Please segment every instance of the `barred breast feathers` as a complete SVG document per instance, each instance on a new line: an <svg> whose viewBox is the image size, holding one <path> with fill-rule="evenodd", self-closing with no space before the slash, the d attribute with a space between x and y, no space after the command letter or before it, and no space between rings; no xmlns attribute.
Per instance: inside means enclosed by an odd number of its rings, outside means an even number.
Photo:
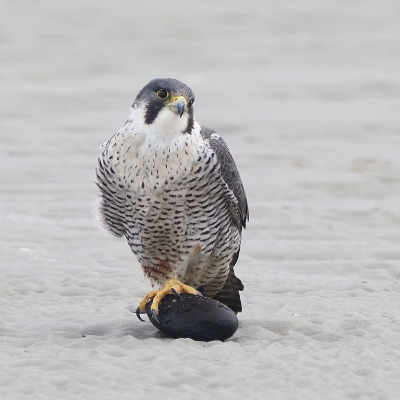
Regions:
<svg viewBox="0 0 400 400"><path fill-rule="evenodd" d="M176 118L174 124L161 112L158 118L160 123L149 125L144 124L140 109L133 107L126 123L113 137L102 145L103 151L99 158L97 170L97 184L101 190L102 200L99 208L102 225L116 236L122 236L124 232L123 224L124 220L124 210L127 200L131 196L138 196L148 193L161 194L165 191L184 187L193 168L203 157L210 157L213 152L210 148L206 147L200 132L200 126L195 122L194 127L191 134L182 134L181 130L185 127L187 122L181 121L177 127Z"/></svg>

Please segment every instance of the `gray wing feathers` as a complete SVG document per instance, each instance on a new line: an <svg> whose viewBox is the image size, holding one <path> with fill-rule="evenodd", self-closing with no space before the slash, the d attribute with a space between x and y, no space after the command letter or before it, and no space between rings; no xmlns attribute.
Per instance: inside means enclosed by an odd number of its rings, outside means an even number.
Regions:
<svg viewBox="0 0 400 400"><path fill-rule="evenodd" d="M219 170L222 178L229 190L227 196L230 206L230 211L232 219L236 222L239 233L246 224L249 218L249 213L247 199L241 179L235 163L224 140L214 131L205 127L201 127L200 135L208 142L211 149L215 152L219 166ZM242 283L235 275L233 268L237 261L239 254L239 249L233 256L230 263L229 274L223 288L214 298L215 299L227 305L236 313L241 312L242 308L239 291L243 290L244 287Z"/></svg>
<svg viewBox="0 0 400 400"><path fill-rule="evenodd" d="M205 140L207 140L211 148L215 152L220 168L220 172L223 179L233 194L231 201L233 202L232 206L234 210L234 213L238 220L240 228L242 227L246 227L246 223L249 218L249 213L247 200L243 185L235 163L226 144L220 135L214 131L202 125L200 133Z"/></svg>

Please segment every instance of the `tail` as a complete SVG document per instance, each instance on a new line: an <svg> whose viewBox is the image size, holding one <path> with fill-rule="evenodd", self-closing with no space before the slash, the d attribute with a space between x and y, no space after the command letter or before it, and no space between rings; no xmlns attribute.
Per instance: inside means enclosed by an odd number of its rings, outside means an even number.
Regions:
<svg viewBox="0 0 400 400"><path fill-rule="evenodd" d="M223 288L212 298L226 305L236 313L236 314L242 311L241 301L239 291L244 291L244 286L240 279L235 276L233 268L237 261L239 256L239 250L234 256L230 264L229 274Z"/></svg>

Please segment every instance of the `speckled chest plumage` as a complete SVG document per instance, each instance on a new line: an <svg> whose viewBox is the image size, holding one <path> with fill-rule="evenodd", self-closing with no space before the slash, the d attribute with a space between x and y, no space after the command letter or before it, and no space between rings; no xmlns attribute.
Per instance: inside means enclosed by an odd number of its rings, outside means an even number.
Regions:
<svg viewBox="0 0 400 400"><path fill-rule="evenodd" d="M191 134L164 136L154 135L148 132L144 134L132 125L131 120L107 143L99 161L98 174L98 182L103 194L103 216L110 230L117 235L125 235L132 250L136 254L145 273L154 284L162 285L168 278L174 276L188 284L197 287L208 286L208 295L218 292L224 284L232 256L240 247L240 235L229 214L229 206L227 200L229 190L221 177L215 153L207 144L200 133L200 127L196 124Z"/></svg>

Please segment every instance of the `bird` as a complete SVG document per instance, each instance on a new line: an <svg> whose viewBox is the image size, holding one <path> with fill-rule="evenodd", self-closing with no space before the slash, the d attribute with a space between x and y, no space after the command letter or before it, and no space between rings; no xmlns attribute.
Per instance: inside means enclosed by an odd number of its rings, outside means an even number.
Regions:
<svg viewBox="0 0 400 400"><path fill-rule="evenodd" d="M234 268L239 256L243 229L249 219L248 203L240 175L226 143L216 131L198 124L194 117L194 94L187 85L175 79L167 78L152 80L141 89L129 111L128 119L118 132L102 145L96 171L96 183L100 191L98 209L101 224L116 237L125 237L132 251L136 255L145 276L149 279L153 289L141 301L136 311L138 318L145 312L147 300L152 299L151 313L157 318L159 305L163 298L170 293L178 295L184 292L210 297L226 305L237 314L242 308L239 291L243 291L244 285L235 275Z"/></svg>

